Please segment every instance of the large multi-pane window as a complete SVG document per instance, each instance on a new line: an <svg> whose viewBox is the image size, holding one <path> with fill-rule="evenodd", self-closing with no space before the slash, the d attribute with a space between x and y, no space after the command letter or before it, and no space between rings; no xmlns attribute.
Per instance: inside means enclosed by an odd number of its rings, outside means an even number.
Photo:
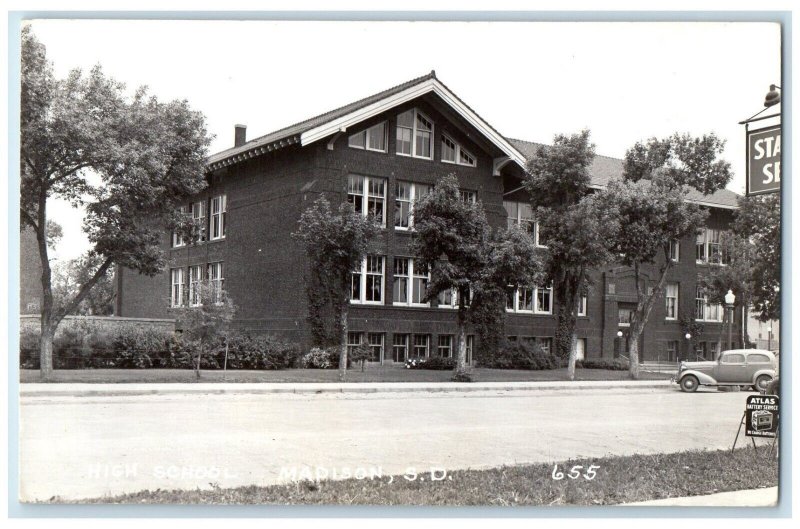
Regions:
<svg viewBox="0 0 800 529"><path fill-rule="evenodd" d="M196 230L198 242L204 242L206 239L206 203L204 199L193 203L192 206L192 215Z"/></svg>
<svg viewBox="0 0 800 529"><path fill-rule="evenodd" d="M386 152L387 138L387 132L386 123L382 122L350 136L348 142L349 147L382 152Z"/></svg>
<svg viewBox="0 0 800 529"><path fill-rule="evenodd" d="M381 226L385 226L386 206L386 180L382 178L372 177L367 177L359 175L349 175L348 178L347 200L353 207L355 211L373 219Z"/></svg>
<svg viewBox="0 0 800 529"><path fill-rule="evenodd" d="M476 166L476 161L475 157L458 143L447 136L442 135L442 142L441 146L442 152L442 161L448 163L453 163L472 167Z"/></svg>
<svg viewBox="0 0 800 529"><path fill-rule="evenodd" d="M679 296L679 283L667 283L665 292L666 302L666 320L675 320L677 319Z"/></svg>
<svg viewBox="0 0 800 529"><path fill-rule="evenodd" d="M368 344L370 348L371 354L369 361L376 362L382 362L384 355L384 333L368 333L367 338Z"/></svg>
<svg viewBox="0 0 800 529"><path fill-rule="evenodd" d="M177 230L172 232L172 247L181 247L186 245L187 241L180 232ZM182 219L189 214L189 210L188 206L182 206L176 210L177 215Z"/></svg>
<svg viewBox="0 0 800 529"><path fill-rule="evenodd" d="M213 240L224 238L226 231L226 223L227 205L226 194L216 196L211 199L210 218L210 239Z"/></svg>
<svg viewBox="0 0 800 529"><path fill-rule="evenodd" d="M517 226L529 232L534 239L535 244L540 247L544 247L544 243L541 239L538 225L535 221L532 208L530 204L526 202L520 202L504 200L503 204L507 214L507 227Z"/></svg>
<svg viewBox="0 0 800 529"><path fill-rule="evenodd" d="M438 335L437 352L437 356L444 357L448 358L452 357L453 347L453 335Z"/></svg>
<svg viewBox="0 0 800 529"><path fill-rule="evenodd" d="M353 271L351 285L351 302L356 303L379 304L383 304L384 272L384 256L367 255L361 262L358 269Z"/></svg>
<svg viewBox="0 0 800 529"><path fill-rule="evenodd" d="M222 293L224 289L224 276L223 263L221 262L208 263L208 275L207 275L212 291L212 303L220 303L223 301L222 297Z"/></svg>
<svg viewBox="0 0 800 529"><path fill-rule="evenodd" d="M200 285L202 281L202 275L203 265L194 265L189 267L189 279L188 302L190 306L198 306L202 304L202 301L200 293Z"/></svg>
<svg viewBox="0 0 800 529"><path fill-rule="evenodd" d="M528 287L517 287L507 286L506 310L510 312L545 314L552 314L552 287L545 288L541 287L532 288Z"/></svg>
<svg viewBox="0 0 800 529"><path fill-rule="evenodd" d="M697 263L706 264L725 264L726 260L722 243L722 231L717 229L705 228L697 235L696 246L696 259Z"/></svg>
<svg viewBox="0 0 800 529"><path fill-rule="evenodd" d="M721 322L723 318L723 309L721 304L717 303L711 303L708 301L708 297L702 288L698 286L696 296L695 315L695 319L703 321Z"/></svg>
<svg viewBox="0 0 800 529"><path fill-rule="evenodd" d="M181 268L175 268L171 270L171 307L178 307L183 306L184 302L183 296L184 294L184 270Z"/></svg>
<svg viewBox="0 0 800 529"><path fill-rule="evenodd" d="M417 305L428 306L428 303L423 301L427 291L427 287L430 280L429 270L411 258L401 257L396 257L394 260L393 275L394 279L393 286L393 304L398 305Z"/></svg>
<svg viewBox="0 0 800 529"><path fill-rule="evenodd" d="M408 358L409 346L409 334L393 334L393 362L404 362Z"/></svg>
<svg viewBox="0 0 800 529"><path fill-rule="evenodd" d="M438 298L438 307L443 308L450 308L455 309L459 308L461 301L461 297L456 287L451 289L446 289L439 293ZM469 293L467 294L467 304L469 304Z"/></svg>
<svg viewBox="0 0 800 529"><path fill-rule="evenodd" d="M414 334L413 337L413 348L411 352L411 358L419 359L423 359L428 357L429 347L429 343L430 339L429 335L421 334Z"/></svg>
<svg viewBox="0 0 800 529"><path fill-rule="evenodd" d="M426 116L416 109L412 109L398 115L397 122L397 154L429 159L432 159L433 153L433 122Z"/></svg>
<svg viewBox="0 0 800 529"><path fill-rule="evenodd" d="M348 332L347 346L348 356L352 355L354 350L363 343L363 332Z"/></svg>
<svg viewBox="0 0 800 529"><path fill-rule="evenodd" d="M413 213L414 203L423 196L432 190L432 185L401 181L397 181L395 188L395 215L394 224L396 229L404 230L413 228Z"/></svg>

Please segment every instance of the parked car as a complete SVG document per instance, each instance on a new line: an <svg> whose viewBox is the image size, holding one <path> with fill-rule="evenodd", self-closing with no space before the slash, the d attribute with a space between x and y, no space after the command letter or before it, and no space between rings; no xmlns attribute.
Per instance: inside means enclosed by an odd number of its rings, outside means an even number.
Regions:
<svg viewBox="0 0 800 529"><path fill-rule="evenodd" d="M672 378L672 382L678 383L684 392L695 392L699 386L752 386L758 391L764 392L771 381L778 377L778 363L774 354L768 350L752 349L724 350L716 361L681 362L678 373Z"/></svg>

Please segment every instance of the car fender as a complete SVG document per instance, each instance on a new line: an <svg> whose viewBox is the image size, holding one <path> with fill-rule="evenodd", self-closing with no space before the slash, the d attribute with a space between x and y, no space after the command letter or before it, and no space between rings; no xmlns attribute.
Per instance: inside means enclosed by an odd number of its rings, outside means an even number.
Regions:
<svg viewBox="0 0 800 529"><path fill-rule="evenodd" d="M696 377L700 384L706 385L710 385L717 384L717 381L706 373L700 371L688 369L680 373L676 380L679 384L684 377L688 375L692 375Z"/></svg>
<svg viewBox="0 0 800 529"><path fill-rule="evenodd" d="M775 370L771 369L763 369L754 373L752 380L753 384L755 384L755 382L759 376L763 375L767 375L771 377L773 379L775 379L777 375Z"/></svg>

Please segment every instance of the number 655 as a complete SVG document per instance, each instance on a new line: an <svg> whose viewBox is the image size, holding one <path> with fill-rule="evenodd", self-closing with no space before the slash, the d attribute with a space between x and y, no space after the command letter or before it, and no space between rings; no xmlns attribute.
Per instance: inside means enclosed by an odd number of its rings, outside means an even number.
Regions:
<svg viewBox="0 0 800 529"><path fill-rule="evenodd" d="M601 467L598 465L591 465L586 468L586 472L582 475L580 471L585 467L581 465L575 465L565 474L571 479L577 479L582 476L585 480L593 480L596 476L596 472ZM558 465L556 464L553 469L552 478L555 480L562 480L566 475L560 471Z"/></svg>

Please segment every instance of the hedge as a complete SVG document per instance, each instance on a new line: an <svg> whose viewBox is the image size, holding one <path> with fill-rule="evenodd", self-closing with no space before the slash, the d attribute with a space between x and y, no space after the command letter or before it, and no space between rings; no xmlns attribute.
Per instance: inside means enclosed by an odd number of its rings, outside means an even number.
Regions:
<svg viewBox="0 0 800 529"><path fill-rule="evenodd" d="M547 370L559 368L559 360L553 353L545 351L542 347L519 341L504 341L499 347L493 355L481 359L481 365L485 367L505 369Z"/></svg>

